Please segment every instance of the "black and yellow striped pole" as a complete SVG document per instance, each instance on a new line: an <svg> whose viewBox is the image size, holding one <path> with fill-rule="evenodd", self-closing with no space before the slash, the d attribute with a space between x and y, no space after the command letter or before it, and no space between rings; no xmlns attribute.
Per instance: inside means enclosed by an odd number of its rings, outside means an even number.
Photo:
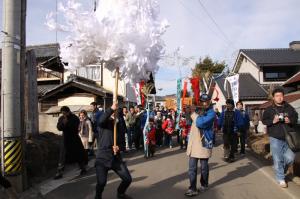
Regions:
<svg viewBox="0 0 300 199"><path fill-rule="evenodd" d="M4 162L3 160L4 166L3 164L4 174L7 176L13 176L21 174L22 168L22 143L20 139L4 139L4 143L3 141L4 147L3 146L4 156Z"/></svg>
<svg viewBox="0 0 300 199"><path fill-rule="evenodd" d="M2 174L9 180L14 188L19 191L23 190L24 179L22 174L23 168L22 162L23 157L22 156L23 152L22 147L22 134L23 130L22 126L21 109L21 94L24 89L24 82L21 82L21 39L24 38L21 34L22 8L24 0L3 0L3 33L2 50L1 93L1 170Z"/></svg>

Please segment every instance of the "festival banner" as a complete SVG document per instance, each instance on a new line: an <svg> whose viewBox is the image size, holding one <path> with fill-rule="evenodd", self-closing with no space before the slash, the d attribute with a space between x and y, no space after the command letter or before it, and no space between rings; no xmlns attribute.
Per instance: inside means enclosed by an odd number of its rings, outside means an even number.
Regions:
<svg viewBox="0 0 300 199"><path fill-rule="evenodd" d="M181 95L182 83L182 79L178 79L177 82L177 112L176 125L176 129L179 129L179 123L181 111Z"/></svg>
<svg viewBox="0 0 300 199"><path fill-rule="evenodd" d="M183 92L181 106L182 110L183 108L183 103L186 96L187 90L187 83L189 83L185 80L184 81Z"/></svg>
<svg viewBox="0 0 300 199"><path fill-rule="evenodd" d="M136 97L136 101L138 105L141 104L140 88L140 87L139 83L137 83L135 87L134 85L133 87Z"/></svg>
<svg viewBox="0 0 300 199"><path fill-rule="evenodd" d="M182 79L178 79L177 82L177 111L178 113L181 109L181 93L182 83Z"/></svg>
<svg viewBox="0 0 300 199"><path fill-rule="evenodd" d="M231 87L231 90L234 102L235 102L235 105L239 100L239 74L237 74L226 78L225 82L227 80L229 83Z"/></svg>

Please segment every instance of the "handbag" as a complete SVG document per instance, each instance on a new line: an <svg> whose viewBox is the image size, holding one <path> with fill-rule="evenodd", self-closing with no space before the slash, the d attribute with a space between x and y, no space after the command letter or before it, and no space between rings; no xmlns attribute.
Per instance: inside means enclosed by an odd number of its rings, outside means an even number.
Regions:
<svg viewBox="0 0 300 199"><path fill-rule="evenodd" d="M283 126L285 133L285 139L288 144L289 148L294 152L299 152L300 150L300 133L299 133L295 131L287 131L286 127L283 124Z"/></svg>
<svg viewBox="0 0 300 199"><path fill-rule="evenodd" d="M289 131L287 130L285 125L284 124L282 125L284 130L285 135L285 139L290 149L294 152L299 152L300 150L300 131L299 133L295 131ZM274 108L277 114L279 114L277 110Z"/></svg>

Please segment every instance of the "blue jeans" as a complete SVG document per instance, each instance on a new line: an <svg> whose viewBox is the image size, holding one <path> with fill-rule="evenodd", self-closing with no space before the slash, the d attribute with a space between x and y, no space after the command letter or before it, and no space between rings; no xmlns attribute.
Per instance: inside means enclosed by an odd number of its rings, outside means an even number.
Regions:
<svg viewBox="0 0 300 199"><path fill-rule="evenodd" d="M127 133L128 145L129 149L132 149L133 140L135 132L135 128L134 127L130 127L127 129Z"/></svg>
<svg viewBox="0 0 300 199"><path fill-rule="evenodd" d="M172 135L170 134L165 133L165 141L164 139L165 143L164 141L165 145L166 146L171 147L172 145Z"/></svg>
<svg viewBox="0 0 300 199"><path fill-rule="evenodd" d="M189 160L189 173L188 171L190 181L190 185L189 189L196 191L197 189L197 169L198 161L200 160L201 167L200 168L201 175L200 182L201 186L205 187L209 187L208 186L209 170L208 159L202 159L190 157Z"/></svg>
<svg viewBox="0 0 300 199"><path fill-rule="evenodd" d="M281 181L285 180L285 171L289 165L293 164L295 157L295 156L294 152L292 152L288 145L286 141L277 139L272 137L270 137L270 147L273 159L274 168L276 179L277 181Z"/></svg>

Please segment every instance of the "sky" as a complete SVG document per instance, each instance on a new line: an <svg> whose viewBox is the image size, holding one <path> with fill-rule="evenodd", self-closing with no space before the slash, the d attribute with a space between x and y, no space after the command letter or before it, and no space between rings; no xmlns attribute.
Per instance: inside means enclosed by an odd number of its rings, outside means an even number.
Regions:
<svg viewBox="0 0 300 199"><path fill-rule="evenodd" d="M232 0L159 0L161 12L161 18L169 20L170 26L163 38L165 42L167 53L174 52L175 48L182 47L180 52L182 57L194 57L194 61L188 66L183 66L180 62L175 65L171 65L165 61L160 62L160 69L156 76L156 87L161 90L157 95L176 94L176 79L189 76L194 62L207 55L211 56L214 60L224 61L232 68L239 49L250 48L286 48L291 41L300 40L300 0L252 0L250 1ZM49 31L45 25L46 18L46 14L55 11L55 0L28 0L27 15L27 45L51 43L56 42L55 32ZM93 10L93 4L94 0L77 0L85 5L87 9ZM3 0L0 0L0 27L2 27L2 18ZM65 36L61 33L58 33L58 41L63 41ZM58 22L63 20L63 16L58 16ZM58 2L63 2L66 0L58 0Z"/></svg>

